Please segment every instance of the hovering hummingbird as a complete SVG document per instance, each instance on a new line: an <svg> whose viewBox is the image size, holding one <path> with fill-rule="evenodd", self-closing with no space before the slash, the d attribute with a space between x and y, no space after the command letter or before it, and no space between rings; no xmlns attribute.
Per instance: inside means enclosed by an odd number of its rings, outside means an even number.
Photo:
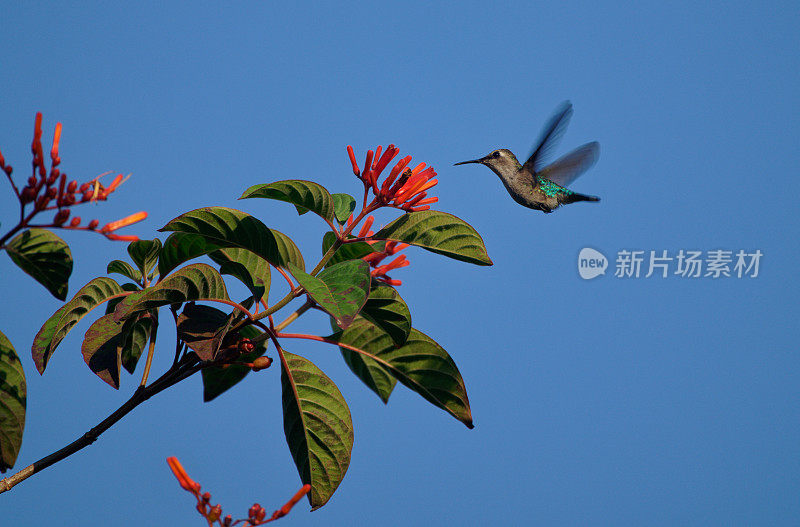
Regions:
<svg viewBox="0 0 800 527"><path fill-rule="evenodd" d="M549 213L561 205L581 201L599 201L598 197L581 194L565 188L595 163L599 155L599 143L591 142L581 146L550 164L543 166L547 156L553 149L566 128L572 113L572 104L566 100L545 127L540 140L528 160L522 166L511 151L505 148L496 150L481 158L457 163L455 165L478 163L487 166L497 174L514 200L523 206Z"/></svg>

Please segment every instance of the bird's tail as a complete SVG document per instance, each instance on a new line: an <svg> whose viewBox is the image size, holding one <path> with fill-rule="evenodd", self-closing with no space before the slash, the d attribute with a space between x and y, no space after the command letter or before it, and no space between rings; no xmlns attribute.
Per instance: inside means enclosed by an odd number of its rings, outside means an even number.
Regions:
<svg viewBox="0 0 800 527"><path fill-rule="evenodd" d="M601 201L599 197L581 194L579 193L573 192L565 199L565 203L572 203L582 201L587 201L594 202Z"/></svg>

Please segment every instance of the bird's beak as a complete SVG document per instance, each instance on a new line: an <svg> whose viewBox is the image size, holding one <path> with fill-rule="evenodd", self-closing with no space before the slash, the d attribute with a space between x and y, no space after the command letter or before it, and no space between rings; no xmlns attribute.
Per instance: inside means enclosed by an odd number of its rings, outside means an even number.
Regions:
<svg viewBox="0 0 800 527"><path fill-rule="evenodd" d="M466 164L475 163L481 164L483 162L483 158L479 159L471 160L460 162L455 163L454 166Z"/></svg>

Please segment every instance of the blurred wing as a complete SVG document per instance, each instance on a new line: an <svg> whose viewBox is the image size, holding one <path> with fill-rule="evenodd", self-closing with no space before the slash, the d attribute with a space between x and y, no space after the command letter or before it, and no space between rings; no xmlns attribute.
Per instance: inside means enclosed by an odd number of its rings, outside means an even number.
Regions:
<svg viewBox="0 0 800 527"><path fill-rule="evenodd" d="M569 101L565 101L559 108L557 112L549 121L543 131L537 147L522 167L530 172L537 172L543 166L548 154L553 150L568 125L572 112L572 106Z"/></svg>
<svg viewBox="0 0 800 527"><path fill-rule="evenodd" d="M595 142L591 142L581 146L557 160L551 164L541 169L538 175L551 181L565 188L592 166L596 162L599 157L599 143Z"/></svg>

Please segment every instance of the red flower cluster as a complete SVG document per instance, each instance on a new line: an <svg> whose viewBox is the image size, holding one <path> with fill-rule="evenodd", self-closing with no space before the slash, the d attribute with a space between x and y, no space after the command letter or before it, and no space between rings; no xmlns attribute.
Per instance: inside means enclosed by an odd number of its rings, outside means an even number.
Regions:
<svg viewBox="0 0 800 527"><path fill-rule="evenodd" d="M207 492L200 494L201 486L190 478L176 457L168 457L167 461L169 466L182 488L193 494L197 500L196 510L212 525L215 521L222 527L229 527L244 521L244 527L262 525L286 516L297 503L311 490L311 486L306 484L285 504L279 509L274 511L270 518L266 519L266 511L260 504L256 503L248 510L248 518L238 520L234 522L230 514L221 519L222 509L219 504L210 507L211 494Z"/></svg>
<svg viewBox="0 0 800 527"><path fill-rule="evenodd" d="M40 211L57 210L51 224L41 227L59 227L67 229L88 230L96 230L99 224L99 220L93 220L85 227L80 227L81 217L73 217L67 225L71 213L70 206L93 201L103 201L127 179L120 174L116 176L107 189L99 181L103 174L79 186L77 180L67 181L67 175L58 168L61 162L59 155L59 146L62 129L62 123L56 123L50 155L51 162L49 173L46 168L42 143L42 113L36 113L34 135L31 147L33 172L20 192L11 179L13 168L7 164L0 153L0 166L8 176L23 209L29 203L33 203L33 209L25 223ZM112 234L114 230L142 220L147 217L147 212L140 212L106 225L98 231L111 240L132 241L138 240L137 236Z"/></svg>
<svg viewBox="0 0 800 527"><path fill-rule="evenodd" d="M390 278L387 273L392 270L410 265L405 255L400 255L387 264L380 264L384 259L395 254L409 246L408 244L402 243L395 241L387 241L383 251L378 252L374 252L362 258L369 263L371 268L371 275L376 279L388 285L397 286L401 285L402 281ZM370 229L374 221L374 217L370 215L366 219L359 232L358 237L367 237L374 234ZM368 242L373 244L379 242Z"/></svg>
<svg viewBox="0 0 800 527"><path fill-rule="evenodd" d="M377 205L386 205L409 211L429 210L431 204L438 201L437 197L427 197L427 191L439 182L434 178L436 174L432 167L425 168L425 163L421 163L412 169L406 169L413 157L409 155L403 158L395 164L390 173L379 186L378 179L385 168L397 155L400 151L393 145L389 145L382 154L382 146L378 146L375 151L369 150L367 153L363 173L359 169L352 146L348 145L347 150L352 166L354 174L361 179L365 187L365 192L371 188Z"/></svg>

